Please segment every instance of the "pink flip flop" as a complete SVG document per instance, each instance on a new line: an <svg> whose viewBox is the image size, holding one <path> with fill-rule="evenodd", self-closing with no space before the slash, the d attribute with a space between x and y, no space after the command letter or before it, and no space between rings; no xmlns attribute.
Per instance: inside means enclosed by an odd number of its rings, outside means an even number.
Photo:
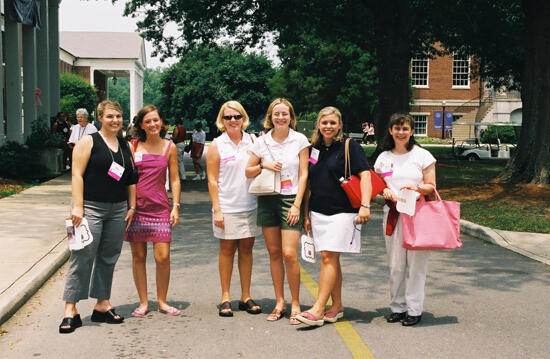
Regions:
<svg viewBox="0 0 550 359"><path fill-rule="evenodd" d="M341 311L337 311L336 309L332 309L324 313L324 321L332 323L334 323L339 319L343 317L343 310Z"/></svg>
<svg viewBox="0 0 550 359"><path fill-rule="evenodd" d="M143 308L137 307L131 314L132 317L141 318L145 316L149 312L148 308Z"/></svg>
<svg viewBox="0 0 550 359"><path fill-rule="evenodd" d="M296 315L295 318L302 323L307 325L314 326L321 326L325 323L323 317L316 317L311 313L307 311L305 311L301 313Z"/></svg>
<svg viewBox="0 0 550 359"><path fill-rule="evenodd" d="M166 310L164 310L159 308L158 311L163 314L170 316L176 316L180 315L181 311L176 308L172 307L170 307Z"/></svg>

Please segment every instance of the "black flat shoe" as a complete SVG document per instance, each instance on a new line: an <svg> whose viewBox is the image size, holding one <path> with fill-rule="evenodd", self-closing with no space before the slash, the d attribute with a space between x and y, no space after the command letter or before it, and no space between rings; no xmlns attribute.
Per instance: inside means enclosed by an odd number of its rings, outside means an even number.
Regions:
<svg viewBox="0 0 550 359"><path fill-rule="evenodd" d="M115 310L116 309L112 308L105 312L101 312L96 310L93 310L93 312L91 316L91 321L96 322L102 322L110 324L120 324L124 321L124 317L120 316L115 313ZM119 318L116 318L117 315Z"/></svg>
<svg viewBox="0 0 550 359"><path fill-rule="evenodd" d="M73 316L75 317L66 317L64 318L59 326L59 333L70 333L74 332L75 329L82 326L82 322L79 314L77 314Z"/></svg>
<svg viewBox="0 0 550 359"><path fill-rule="evenodd" d="M231 304L229 301L225 301L221 303L219 309L219 316L224 317L233 317L233 313L232 311ZM222 311L222 310L226 310L227 311Z"/></svg>
<svg viewBox="0 0 550 359"><path fill-rule="evenodd" d="M245 310L250 314L258 314L262 313L262 308L251 299L249 299L245 302L243 302L239 301L239 309L241 310ZM257 309L253 309L254 307L258 307Z"/></svg>
<svg viewBox="0 0 550 359"><path fill-rule="evenodd" d="M386 319L388 323L393 323L400 322L406 319L407 315L406 311L401 313L391 313Z"/></svg>
<svg viewBox="0 0 550 359"><path fill-rule="evenodd" d="M418 324L421 320L421 315L417 316L411 316L407 315L407 317L402 321L402 325L405 326L412 326Z"/></svg>

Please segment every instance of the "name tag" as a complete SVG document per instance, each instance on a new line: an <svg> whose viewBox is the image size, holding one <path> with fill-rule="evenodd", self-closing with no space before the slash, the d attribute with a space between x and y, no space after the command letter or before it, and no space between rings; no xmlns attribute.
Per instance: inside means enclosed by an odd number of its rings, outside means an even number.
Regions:
<svg viewBox="0 0 550 359"><path fill-rule="evenodd" d="M309 162L313 163L311 164L316 164L318 161L318 159L320 151L318 149L314 148L312 148L311 155L309 159Z"/></svg>
<svg viewBox="0 0 550 359"><path fill-rule="evenodd" d="M108 171L108 175L115 179L115 180L120 181L121 178L125 170L125 168L113 161Z"/></svg>
<svg viewBox="0 0 550 359"><path fill-rule="evenodd" d="M236 156L234 155L227 157L221 159L221 162L224 163L225 163L236 160Z"/></svg>
<svg viewBox="0 0 550 359"><path fill-rule="evenodd" d="M289 179L285 179L287 180L282 180L281 183L281 189L282 189L292 188L292 181Z"/></svg>
<svg viewBox="0 0 550 359"><path fill-rule="evenodd" d="M143 160L143 153L141 152L136 152L134 153L135 163L136 165L141 164Z"/></svg>

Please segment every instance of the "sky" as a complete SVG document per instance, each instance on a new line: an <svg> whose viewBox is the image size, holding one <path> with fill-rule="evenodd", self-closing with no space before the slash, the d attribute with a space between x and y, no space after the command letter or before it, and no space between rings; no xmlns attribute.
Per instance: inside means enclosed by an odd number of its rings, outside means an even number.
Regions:
<svg viewBox="0 0 550 359"><path fill-rule="evenodd" d="M59 23L60 31L90 31L113 32L134 32L137 30L136 19L122 15L125 1L121 0L113 5L110 0L62 0L60 4L59 15ZM166 67L175 62L174 58L163 63L157 58L151 57L152 48L152 44L146 41L147 68Z"/></svg>

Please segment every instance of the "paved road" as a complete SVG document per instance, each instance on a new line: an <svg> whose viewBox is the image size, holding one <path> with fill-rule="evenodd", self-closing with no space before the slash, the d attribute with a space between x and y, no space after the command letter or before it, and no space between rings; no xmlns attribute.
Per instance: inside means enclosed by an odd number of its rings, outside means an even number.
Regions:
<svg viewBox="0 0 550 359"><path fill-rule="evenodd" d="M1 328L5 332L0 338L0 357L5 358L216 358L341 358L362 357L391 358L548 358L550 351L549 321L550 267L494 245L468 237L463 238L465 248L452 252L433 252L430 261L423 322L416 327L406 328L398 324L387 324L383 318L388 312L388 274L381 231L381 207L373 208L373 220L363 232L361 255L343 255L345 322L313 329L289 326L288 318L274 323L267 322L264 314L254 316L236 310L233 318L218 318L219 284L217 268L217 241L212 238L210 224L210 208L205 181L187 183L184 187L182 213L184 222L175 230L172 251L172 280L169 296L170 302L183 310L180 317L168 317L153 311L145 319L128 318L138 301L132 278L130 250L126 243L116 269L112 301L120 313L129 319L119 326L91 323L90 318L93 302L89 300L78 304L85 324L71 335L61 335L56 332L63 312L62 296L66 266L62 267L24 307ZM261 236L255 245L252 295L267 313L274 305L267 253ZM305 264L301 296L304 310L315 301L308 289L315 286L305 273L318 278L319 265ZM232 290L234 309L239 297L238 277L235 271ZM149 283L154 284L154 262L149 258ZM150 284L150 297L155 300L155 288ZM157 309L153 300L150 309Z"/></svg>

